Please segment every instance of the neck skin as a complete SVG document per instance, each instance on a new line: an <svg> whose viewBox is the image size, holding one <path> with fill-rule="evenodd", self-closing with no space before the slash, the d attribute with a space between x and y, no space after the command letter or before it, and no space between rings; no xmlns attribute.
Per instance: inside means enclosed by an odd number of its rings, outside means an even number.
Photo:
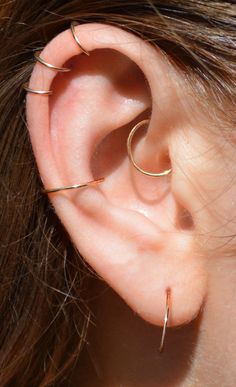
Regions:
<svg viewBox="0 0 236 387"><path fill-rule="evenodd" d="M96 327L91 323L88 340L90 344L85 347L81 367L77 371L76 384L82 372L85 376L81 387L134 387L179 386L183 387L223 385L228 387L235 386L236 374L234 362L236 347L236 335L235 326L236 314L235 310L236 300L235 284L236 280L236 266L233 258L221 258L209 264L209 287L208 296L201 314L189 324L181 327L167 330L164 352L160 355L158 350L162 329L147 323L138 316L103 282L96 282L93 291L97 296L90 305L95 315L94 320Z"/></svg>

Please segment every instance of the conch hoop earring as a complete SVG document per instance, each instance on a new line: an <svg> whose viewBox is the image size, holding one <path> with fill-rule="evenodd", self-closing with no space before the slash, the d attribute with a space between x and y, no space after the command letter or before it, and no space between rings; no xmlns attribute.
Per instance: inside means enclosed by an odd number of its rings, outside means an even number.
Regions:
<svg viewBox="0 0 236 387"><path fill-rule="evenodd" d="M88 56L90 56L90 54L82 45L75 32L75 26L79 24L77 21L72 21L70 27L72 34L76 42L84 53Z"/></svg>
<svg viewBox="0 0 236 387"><path fill-rule="evenodd" d="M168 288L166 291L166 309L164 319L164 321L162 335L159 350L160 354L163 350L164 346L164 342L166 334L166 330L169 318L170 304L170 300L171 290Z"/></svg>
<svg viewBox="0 0 236 387"><path fill-rule="evenodd" d="M48 91L42 90L36 90L29 87L27 83L26 83L22 85L22 88L28 92L35 94L44 95L51 95L53 94L52 90L46 90Z"/></svg>
<svg viewBox="0 0 236 387"><path fill-rule="evenodd" d="M77 184L70 186L66 186L55 188L44 188L41 190L45 193L52 193L57 192L63 190L78 189L85 188L91 186L95 186L100 183L104 181L104 177L102 178L97 179L84 183Z"/></svg>
<svg viewBox="0 0 236 387"><path fill-rule="evenodd" d="M34 56L36 60L37 61L41 63L43 65L50 69L55 70L61 72L68 72L72 70L70 68L62 67L58 67L51 64L47 62L42 58L40 56L40 52L35 52Z"/></svg>
<svg viewBox="0 0 236 387"><path fill-rule="evenodd" d="M134 126L130 132L127 141L127 149L129 158L134 167L139 171L144 174L149 176L158 177L164 176L169 174L172 170L173 169L169 169L164 171L160 173L154 173L146 171L140 167L139 167L135 161L133 156L131 147L132 143L132 140L135 133L141 126L149 122L149 121L150 120L146 119L144 120L143 120Z"/></svg>

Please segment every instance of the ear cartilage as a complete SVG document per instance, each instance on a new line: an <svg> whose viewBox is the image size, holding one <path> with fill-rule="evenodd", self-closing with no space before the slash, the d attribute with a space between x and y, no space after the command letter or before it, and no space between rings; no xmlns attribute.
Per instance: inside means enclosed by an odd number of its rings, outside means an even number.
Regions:
<svg viewBox="0 0 236 387"><path fill-rule="evenodd" d="M164 171L160 173L154 173L146 171L137 165L137 164L134 159L132 152L131 146L133 137L136 131L143 125L149 122L149 120L147 119L145 119L136 124L132 129L129 134L127 141L127 150L129 158L134 167L140 172L146 175L154 177L159 177L167 175L173 170L171 169L169 169Z"/></svg>
<svg viewBox="0 0 236 387"><path fill-rule="evenodd" d="M96 179L85 183L77 184L76 185L60 187L56 188L52 188L48 189L49 188L44 188L41 190L45 193L50 193L57 192L62 190L79 189L88 187L93 186L95 186L100 183L104 181L105 178L104 177L102 178Z"/></svg>
<svg viewBox="0 0 236 387"><path fill-rule="evenodd" d="M164 321L162 335L159 350L160 353L163 352L165 336L166 334L166 330L169 318L170 304L170 299L171 291L169 287L166 291L166 309L164 319Z"/></svg>
<svg viewBox="0 0 236 387"><path fill-rule="evenodd" d="M88 56L90 56L90 54L82 45L75 32L75 26L79 24L77 21L72 21L70 26L73 37L83 52L84 53Z"/></svg>
<svg viewBox="0 0 236 387"><path fill-rule="evenodd" d="M34 56L36 60L37 61L48 68L61 72L68 72L72 70L70 68L62 67L58 67L51 64L47 62L43 59L40 56L40 52L36 52L34 55Z"/></svg>
<svg viewBox="0 0 236 387"><path fill-rule="evenodd" d="M52 95L53 91L51 90L46 91L44 90L37 90L30 88L29 87L27 83L26 83L22 85L22 88L28 92L35 94L44 95Z"/></svg>

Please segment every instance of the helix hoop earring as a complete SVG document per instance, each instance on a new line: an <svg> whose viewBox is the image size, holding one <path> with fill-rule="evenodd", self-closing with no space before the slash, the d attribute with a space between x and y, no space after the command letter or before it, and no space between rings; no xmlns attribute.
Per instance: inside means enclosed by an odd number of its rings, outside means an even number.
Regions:
<svg viewBox="0 0 236 387"><path fill-rule="evenodd" d="M42 90L36 90L29 87L27 83L26 83L22 85L22 88L28 92L35 94L44 95L51 95L53 94L52 90L46 90L48 91Z"/></svg>
<svg viewBox="0 0 236 387"><path fill-rule="evenodd" d="M79 189L88 187L93 186L95 186L100 183L104 181L104 177L102 178L97 179L84 183L82 183L70 186L66 186L55 188L44 188L41 190L45 193L52 193L57 192L62 190Z"/></svg>
<svg viewBox="0 0 236 387"><path fill-rule="evenodd" d="M40 52L36 52L34 55L34 56L36 60L37 61L48 68L61 72L68 72L72 70L70 68L62 67L58 67L51 64L47 62L42 58L40 56Z"/></svg>
<svg viewBox="0 0 236 387"><path fill-rule="evenodd" d="M160 173L154 173L146 171L137 165L137 164L134 159L132 152L132 147L131 149L132 141L133 137L136 131L143 125L149 122L148 118L147 120L143 120L134 126L130 132L127 141L127 150L129 158L134 167L139 171L144 174L149 176L158 177L164 176L169 174L172 170L173 169L169 169L164 171Z"/></svg>
<svg viewBox="0 0 236 387"><path fill-rule="evenodd" d="M88 56L90 56L90 54L82 45L75 32L75 26L79 24L77 21L72 21L70 27L72 35L76 42L83 52L84 53Z"/></svg>
<svg viewBox="0 0 236 387"><path fill-rule="evenodd" d="M159 350L160 354L163 350L164 346L164 342L166 334L166 330L169 318L170 304L170 298L171 292L169 288L166 291L166 309L164 319L164 321L162 335Z"/></svg>

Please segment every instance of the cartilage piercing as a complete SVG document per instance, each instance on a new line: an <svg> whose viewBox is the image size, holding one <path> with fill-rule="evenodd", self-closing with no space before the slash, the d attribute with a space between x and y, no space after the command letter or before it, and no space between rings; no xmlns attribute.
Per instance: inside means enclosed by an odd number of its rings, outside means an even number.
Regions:
<svg viewBox="0 0 236 387"><path fill-rule="evenodd" d="M75 26L79 24L77 21L72 21L71 24L71 26L70 26L72 34L76 42L84 53L88 56L91 54L82 46L82 45L75 32Z"/></svg>
<svg viewBox="0 0 236 387"><path fill-rule="evenodd" d="M131 146L133 137L136 131L143 125L149 122L149 120L145 119L147 120L144 120L135 125L130 132L127 141L127 149L129 158L134 167L139 171L144 174L149 176L158 177L164 176L169 174L172 170L173 169L169 169L164 171L160 173L154 173L146 171L137 165L137 164L134 159L132 152Z"/></svg>
<svg viewBox="0 0 236 387"><path fill-rule="evenodd" d="M34 94L45 95L51 95L53 93L52 90L44 91L46 90L36 90L29 87L27 83L26 83L22 85L22 88L26 90L26 91Z"/></svg>
<svg viewBox="0 0 236 387"><path fill-rule="evenodd" d="M42 58L40 56L40 52L36 52L34 55L35 59L42 64L48 68L61 72L68 72L72 70L70 68L62 67L58 67L51 64L47 62Z"/></svg>
<svg viewBox="0 0 236 387"><path fill-rule="evenodd" d="M43 188L42 191L46 193L52 193L57 192L63 190L78 189L85 188L91 186L95 186L100 183L104 181L104 177L102 178L97 179L84 183L77 184L70 186L66 186L55 188Z"/></svg>

